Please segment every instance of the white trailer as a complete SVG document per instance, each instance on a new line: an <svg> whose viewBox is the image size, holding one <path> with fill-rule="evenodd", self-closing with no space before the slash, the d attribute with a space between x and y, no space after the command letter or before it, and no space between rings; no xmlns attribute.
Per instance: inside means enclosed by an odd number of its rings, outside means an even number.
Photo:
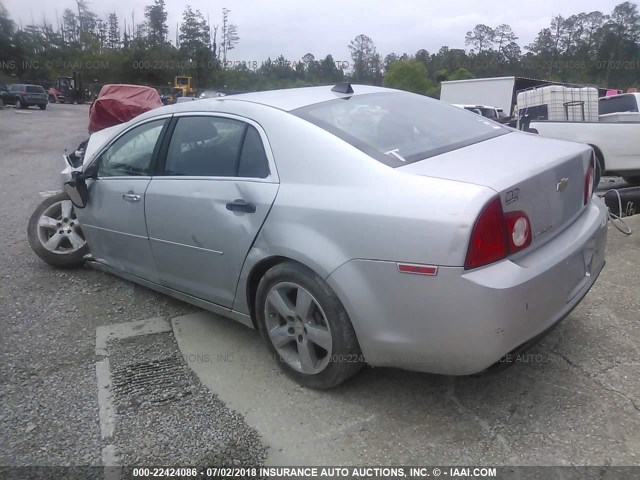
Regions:
<svg viewBox="0 0 640 480"><path fill-rule="evenodd" d="M501 109L510 116L512 112L513 98L514 94L516 77L496 77L494 78L486 78L462 80L450 81L443 81L441 84L440 100L453 104L490 105Z"/></svg>

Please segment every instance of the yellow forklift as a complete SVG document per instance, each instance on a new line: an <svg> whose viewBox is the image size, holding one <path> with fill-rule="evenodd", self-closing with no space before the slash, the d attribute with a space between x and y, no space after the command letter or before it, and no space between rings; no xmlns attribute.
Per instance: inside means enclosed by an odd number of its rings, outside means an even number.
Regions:
<svg viewBox="0 0 640 480"><path fill-rule="evenodd" d="M188 76L176 76L173 87L176 91L180 89L180 96L191 97L195 96L195 91L192 86L192 77Z"/></svg>

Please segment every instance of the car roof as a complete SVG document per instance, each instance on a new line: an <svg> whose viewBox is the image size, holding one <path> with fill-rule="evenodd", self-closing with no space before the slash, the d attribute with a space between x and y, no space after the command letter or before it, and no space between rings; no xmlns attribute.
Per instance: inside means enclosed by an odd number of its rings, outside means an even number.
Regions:
<svg viewBox="0 0 640 480"><path fill-rule="evenodd" d="M352 85L353 93L345 94L332 91L333 85L314 87L305 87L238 94L200 99L196 101L184 101L151 110L136 117L135 122L166 114L200 112L212 112L219 111L221 103L237 102L248 103L274 108L286 112L312 105L341 98L346 98L374 93L406 93L398 90L364 85Z"/></svg>
<svg viewBox="0 0 640 480"><path fill-rule="evenodd" d="M328 86L306 87L285 89L232 95L228 95L223 98L227 101L247 101L273 107L285 111L289 111L315 104L340 98L351 97L365 94L387 92L392 92L397 90L365 85L352 85L353 93L347 94L338 93L331 90L335 85L326 85Z"/></svg>

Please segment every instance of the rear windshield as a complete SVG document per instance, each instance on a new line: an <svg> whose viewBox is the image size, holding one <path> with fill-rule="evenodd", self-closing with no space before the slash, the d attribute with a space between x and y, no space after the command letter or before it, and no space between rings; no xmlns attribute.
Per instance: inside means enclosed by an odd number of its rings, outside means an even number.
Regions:
<svg viewBox="0 0 640 480"><path fill-rule="evenodd" d="M26 89L27 92L32 93L46 93L43 87L39 86L27 86Z"/></svg>
<svg viewBox="0 0 640 480"><path fill-rule="evenodd" d="M638 106L634 95L623 95L619 96L599 99L599 115L622 112L638 112Z"/></svg>
<svg viewBox="0 0 640 480"><path fill-rule="evenodd" d="M385 164L396 167L421 160L508 133L508 129L492 121L442 102L419 95L402 92L384 92L337 99L304 107L290 112L328 131Z"/></svg>

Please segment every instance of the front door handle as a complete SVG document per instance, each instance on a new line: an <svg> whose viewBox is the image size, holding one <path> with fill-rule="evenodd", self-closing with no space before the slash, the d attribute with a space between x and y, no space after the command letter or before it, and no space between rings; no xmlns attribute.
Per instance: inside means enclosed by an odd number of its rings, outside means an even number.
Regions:
<svg viewBox="0 0 640 480"><path fill-rule="evenodd" d="M133 192L129 192L125 194L123 194L123 199L126 201L132 202L136 202L140 201L141 198L140 195L134 194Z"/></svg>
<svg viewBox="0 0 640 480"><path fill-rule="evenodd" d="M255 204L247 202L242 199L238 199L230 203L227 203L226 206L227 210L234 211L239 211L247 213L253 213L257 210Z"/></svg>

